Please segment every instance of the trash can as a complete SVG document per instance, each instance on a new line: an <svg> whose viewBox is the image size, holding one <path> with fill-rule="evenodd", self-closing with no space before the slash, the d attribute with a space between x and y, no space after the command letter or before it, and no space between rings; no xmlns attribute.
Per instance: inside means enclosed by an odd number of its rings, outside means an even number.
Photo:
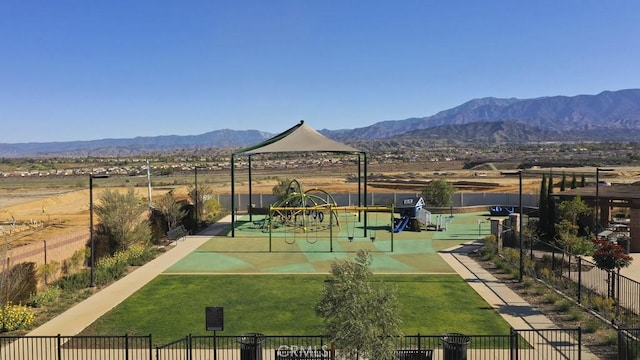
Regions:
<svg viewBox="0 0 640 360"><path fill-rule="evenodd" d="M443 343L443 355L444 360L467 360L467 346L471 340L471 338L462 334L456 333L449 333L442 336L441 339Z"/></svg>
<svg viewBox="0 0 640 360"><path fill-rule="evenodd" d="M266 337L262 334L256 333L249 333L237 337L237 340L240 344L240 360L262 360L262 343Z"/></svg>
<svg viewBox="0 0 640 360"><path fill-rule="evenodd" d="M617 245L621 246L625 251L625 254L629 254L630 252L630 238L624 237L617 239Z"/></svg>

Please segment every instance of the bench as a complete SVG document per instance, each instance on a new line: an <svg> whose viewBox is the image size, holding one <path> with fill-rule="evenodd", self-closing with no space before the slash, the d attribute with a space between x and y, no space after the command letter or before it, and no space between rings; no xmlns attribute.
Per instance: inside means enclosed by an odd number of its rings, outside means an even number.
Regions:
<svg viewBox="0 0 640 360"><path fill-rule="evenodd" d="M432 360L433 353L433 349L410 349L408 350L395 350L397 360Z"/></svg>
<svg viewBox="0 0 640 360"><path fill-rule="evenodd" d="M275 360L328 360L332 359L331 351L325 349L321 349L307 348L302 347L298 348L275 349Z"/></svg>
<svg viewBox="0 0 640 360"><path fill-rule="evenodd" d="M188 230L182 225L180 225L170 230L166 233L168 238L171 240L178 240L188 234Z"/></svg>

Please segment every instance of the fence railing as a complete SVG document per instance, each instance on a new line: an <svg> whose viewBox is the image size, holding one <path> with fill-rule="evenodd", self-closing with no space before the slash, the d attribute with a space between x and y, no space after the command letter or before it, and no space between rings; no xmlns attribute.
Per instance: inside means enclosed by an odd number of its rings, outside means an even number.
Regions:
<svg viewBox="0 0 640 360"><path fill-rule="evenodd" d="M145 336L64 336L59 335L55 336L6 336L0 337L0 360L47 360L80 359L143 360L152 360L153 348L151 335Z"/></svg>
<svg viewBox="0 0 640 360"><path fill-rule="evenodd" d="M332 347L326 336L267 336L260 334L246 334L239 336L200 336L190 335L164 345L153 347L151 335L145 336L0 336L0 360L53 360L74 359L91 360L95 359L136 360L224 360L341 359L340 350ZM570 329L540 329L510 330L509 334L495 335L466 335L456 334L434 335L409 335L396 338L395 345L398 359L405 360L423 359L442 360L458 359L497 360L580 359L589 352L582 347L582 333L580 328ZM640 329L626 329L618 329L618 360L638 359L640 352Z"/></svg>
<svg viewBox="0 0 640 360"><path fill-rule="evenodd" d="M596 263L584 257L571 254L550 244L538 241L537 248L544 248L544 250L535 250L527 249L523 252L531 259L527 262L532 265L526 270L530 276L541 280L567 296L573 299L584 307L595 312L604 318L619 326L634 328L640 327L640 283L622 275L616 270L604 270L597 267ZM516 259L511 258L512 264L517 266Z"/></svg>
<svg viewBox="0 0 640 360"><path fill-rule="evenodd" d="M618 353L617 360L634 360L640 358L640 329L620 329L618 332Z"/></svg>
<svg viewBox="0 0 640 360"><path fill-rule="evenodd" d="M545 329L543 330L511 330L509 334L501 335L463 335L459 334L435 335L413 335L398 337L395 345L398 358L404 360L423 359L488 359L505 360L528 359L581 359L581 329ZM235 360L324 359L342 359L339 349L334 349L325 336L266 336L259 334L249 334L241 336L188 336L165 345L156 347L156 360L194 360L215 359ZM460 337L466 341L460 342Z"/></svg>

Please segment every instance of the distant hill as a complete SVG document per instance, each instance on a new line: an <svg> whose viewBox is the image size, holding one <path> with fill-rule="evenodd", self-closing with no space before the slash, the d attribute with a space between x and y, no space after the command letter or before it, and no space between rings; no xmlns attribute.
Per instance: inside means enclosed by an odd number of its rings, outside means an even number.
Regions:
<svg viewBox="0 0 640 360"><path fill-rule="evenodd" d="M381 147L386 141L392 146L397 146L399 142L413 146L430 142L490 144L517 143L544 141L637 141L640 137L640 88L615 91L606 91L596 95L556 96L531 99L503 99L490 97L472 100L454 108L427 117L378 122L363 128L332 130L320 130L324 135L336 140L353 144L376 140ZM225 129L213 131L201 135L177 136L138 137L131 139L110 139L87 141L12 144L0 144L0 157L30 157L47 155L66 156L121 156L186 149L209 148L238 148L256 144L275 135L257 130L246 130L238 131Z"/></svg>
<svg viewBox="0 0 640 360"><path fill-rule="evenodd" d="M128 139L108 139L88 141L54 142L9 144L0 144L0 157L24 157L57 154L61 156L118 156L167 151L179 149L200 148L212 148L243 147L258 143L272 137L274 134L253 130L246 130L240 131L226 129L208 132L200 135L179 136L175 135L150 137L139 137Z"/></svg>
<svg viewBox="0 0 640 360"><path fill-rule="evenodd" d="M472 100L457 107L440 112L435 115L421 118L412 118L403 120L379 122L367 127L336 131L324 130L320 132L339 141L389 138L415 130L433 128L438 126L459 125L482 122L515 122L540 129L555 132L577 131L587 134L597 131L607 140L612 140L604 130L618 130L629 129L640 130L640 89L630 89L632 90L606 91L596 95L582 95L571 97L561 96L545 97L533 99L510 99L484 98Z"/></svg>

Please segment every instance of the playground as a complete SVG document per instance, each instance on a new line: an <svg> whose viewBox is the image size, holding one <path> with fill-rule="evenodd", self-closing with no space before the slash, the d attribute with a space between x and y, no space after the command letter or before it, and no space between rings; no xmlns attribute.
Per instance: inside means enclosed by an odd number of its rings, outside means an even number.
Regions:
<svg viewBox="0 0 640 360"><path fill-rule="evenodd" d="M376 232L376 240L364 235L364 222L352 214L355 236L350 241L345 218L335 235L333 252L329 251L329 238L308 241L305 233L297 233L293 242L290 234L272 237L269 252L269 234L253 223L264 218L255 216L251 222L247 213L239 218L235 237L231 237L228 228L214 236L202 234L181 240L185 242L198 241L202 244L167 268L158 276L89 327L83 334L128 332L144 334L151 332L159 343L170 341L185 333L202 333L201 312L192 310L214 305L224 306L229 325L225 325L225 335L256 331L272 334L314 334L322 332L322 325L312 309L319 296L334 260L353 256L357 249L368 248L373 258L372 267L377 279L398 288L404 321L403 330L408 333L442 333L454 331L477 334L507 333L508 326L492 307L487 305L481 298L438 253L478 238L478 219L487 217L485 213L456 214L442 231L403 231L396 233L389 229L390 219L380 213L369 218L368 226ZM489 234L488 223L479 229L482 236ZM392 235L395 251L390 251ZM457 315L455 320L450 317L454 311ZM188 245L178 243L177 248Z"/></svg>
<svg viewBox="0 0 640 360"><path fill-rule="evenodd" d="M489 225L477 221L486 217L487 213L475 213L457 214L452 218L447 219L446 230L436 231L412 231L406 230L396 233L390 230L391 219L389 213L368 213L367 230L365 235L364 214L358 219L358 214L347 212L337 216L342 225L336 226L330 238L328 229L317 232L274 231L270 233L254 223L261 221L262 217L253 216L254 220L249 222L249 215L242 215L237 224L235 237L231 237L226 234L212 237L195 251L179 261L165 272L170 274L221 273L237 273L241 274L260 273L328 274L332 261L351 256L359 249L368 249L373 257L372 267L375 273L394 274L404 273L411 274L447 274L455 272L441 259L437 252L490 233ZM375 239L371 240L374 232Z"/></svg>

